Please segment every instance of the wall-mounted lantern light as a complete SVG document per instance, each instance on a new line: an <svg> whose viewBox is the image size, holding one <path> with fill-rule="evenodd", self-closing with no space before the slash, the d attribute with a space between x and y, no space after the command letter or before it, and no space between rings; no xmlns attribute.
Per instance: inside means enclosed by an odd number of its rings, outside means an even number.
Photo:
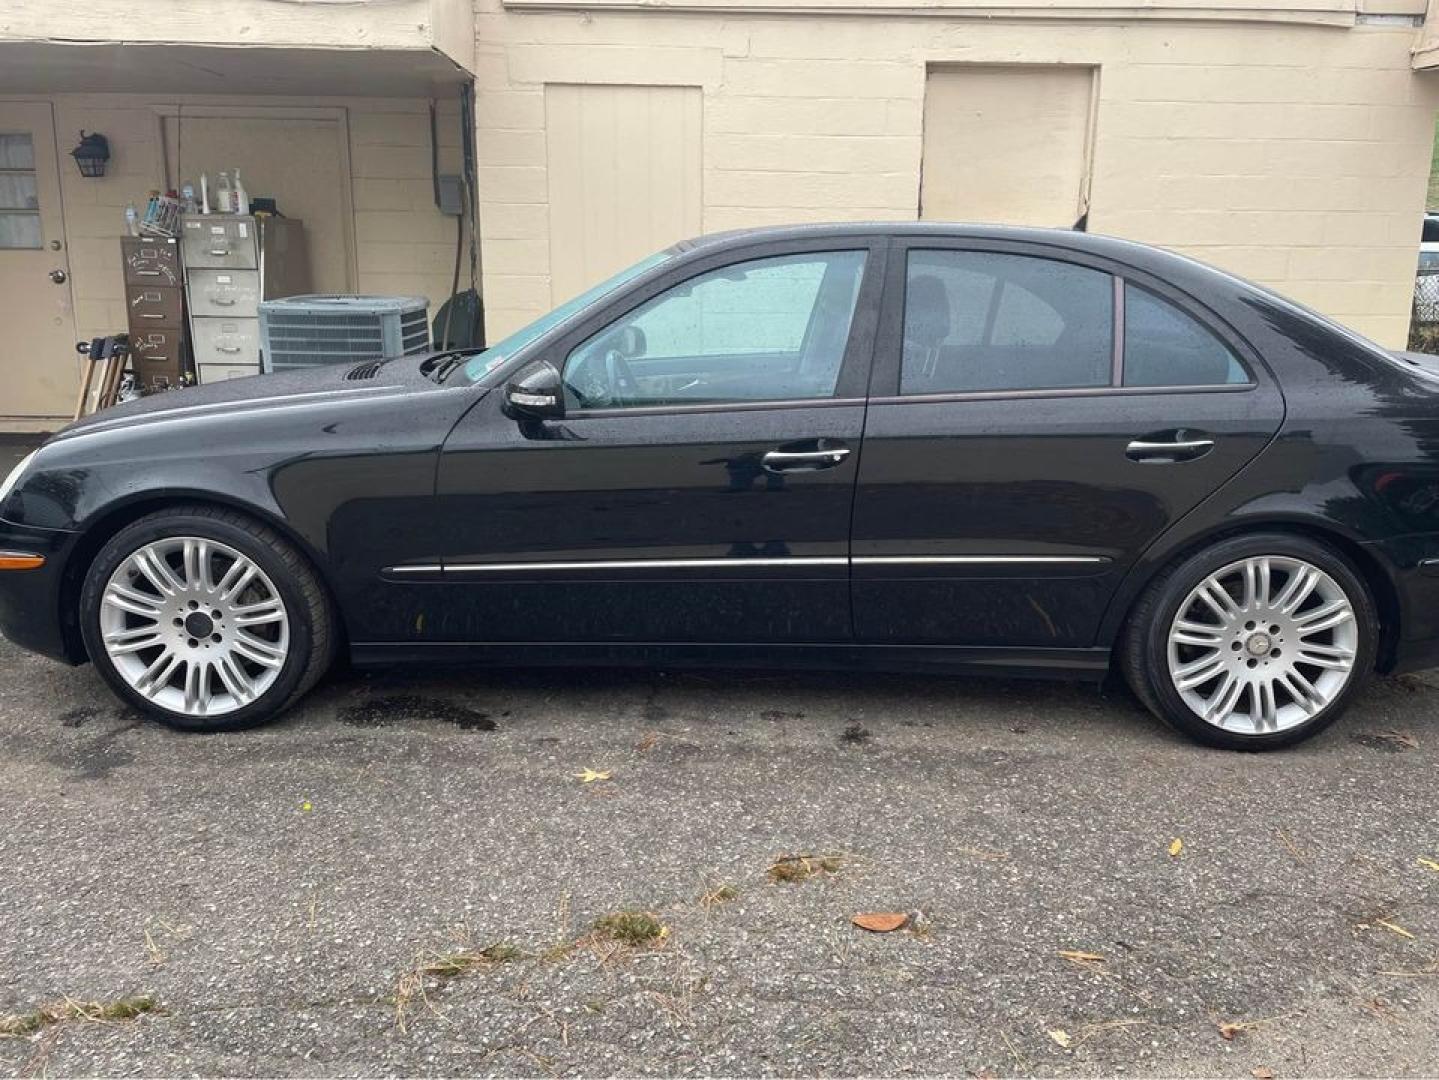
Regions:
<svg viewBox="0 0 1439 1080"><path fill-rule="evenodd" d="M106 164L110 157L110 151L106 137L97 133L86 134L82 128L80 142L71 152L83 177L104 177Z"/></svg>

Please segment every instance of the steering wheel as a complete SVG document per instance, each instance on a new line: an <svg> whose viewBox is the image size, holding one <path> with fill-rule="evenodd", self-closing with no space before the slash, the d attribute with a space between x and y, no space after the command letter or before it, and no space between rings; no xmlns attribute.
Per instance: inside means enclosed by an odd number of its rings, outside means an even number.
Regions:
<svg viewBox="0 0 1439 1080"><path fill-rule="evenodd" d="M637 400L639 395L639 386L624 356L618 349L610 348L604 352L604 367L608 388L608 395L613 405L625 405Z"/></svg>

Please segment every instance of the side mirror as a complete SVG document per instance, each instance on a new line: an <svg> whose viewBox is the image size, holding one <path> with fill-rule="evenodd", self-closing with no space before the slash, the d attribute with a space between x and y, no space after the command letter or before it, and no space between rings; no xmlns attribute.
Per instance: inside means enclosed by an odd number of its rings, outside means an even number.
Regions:
<svg viewBox="0 0 1439 1080"><path fill-rule="evenodd" d="M550 361L538 360L525 366L506 385L503 392L502 412L514 420L526 420L558 419L564 416L563 387L559 370Z"/></svg>

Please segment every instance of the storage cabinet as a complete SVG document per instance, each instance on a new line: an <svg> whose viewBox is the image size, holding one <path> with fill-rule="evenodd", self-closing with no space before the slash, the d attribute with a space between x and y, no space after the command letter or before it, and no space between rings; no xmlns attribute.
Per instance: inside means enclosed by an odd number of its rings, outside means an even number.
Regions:
<svg viewBox="0 0 1439 1080"><path fill-rule="evenodd" d="M245 358L259 354L258 323L257 319L213 317L196 319L194 325L193 350L196 363L203 370L206 365L220 365L225 367L244 366Z"/></svg>
<svg viewBox="0 0 1439 1080"><path fill-rule="evenodd" d="M131 364L142 392L151 393L182 384L187 369L184 297L178 244L176 240L145 237L125 237L121 239Z"/></svg>
<svg viewBox="0 0 1439 1080"><path fill-rule="evenodd" d="M257 270L226 270L189 268L188 287L191 315L195 317L257 318L260 296L259 274Z"/></svg>
<svg viewBox="0 0 1439 1080"><path fill-rule="evenodd" d="M183 259L186 295L200 383L261 373L258 307L260 300L300 294L310 287L302 221L276 217L184 215L181 222L180 248Z"/></svg>
<svg viewBox="0 0 1439 1080"><path fill-rule="evenodd" d="M182 236L184 265L188 268L205 267L240 269L254 269L258 267L257 230L254 218L213 215L187 215L182 218Z"/></svg>
<svg viewBox="0 0 1439 1080"><path fill-rule="evenodd" d="M182 327L184 323L183 296L182 290L177 287L154 287L130 285L126 287L128 319L131 328L148 326Z"/></svg>
<svg viewBox="0 0 1439 1080"><path fill-rule="evenodd" d="M182 279L178 244L171 239L137 238L127 237L122 239L122 255L125 267L125 280L127 284L181 287Z"/></svg>

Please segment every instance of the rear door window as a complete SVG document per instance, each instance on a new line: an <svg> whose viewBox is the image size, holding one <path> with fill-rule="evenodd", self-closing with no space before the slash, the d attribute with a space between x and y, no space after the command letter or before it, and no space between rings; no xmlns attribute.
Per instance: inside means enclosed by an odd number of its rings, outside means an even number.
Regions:
<svg viewBox="0 0 1439 1080"><path fill-rule="evenodd" d="M901 382L902 394L916 394L1101 387L1111 385L1114 356L1114 286L1110 274L1075 264L1038 257L973 251L915 250L908 255Z"/></svg>

